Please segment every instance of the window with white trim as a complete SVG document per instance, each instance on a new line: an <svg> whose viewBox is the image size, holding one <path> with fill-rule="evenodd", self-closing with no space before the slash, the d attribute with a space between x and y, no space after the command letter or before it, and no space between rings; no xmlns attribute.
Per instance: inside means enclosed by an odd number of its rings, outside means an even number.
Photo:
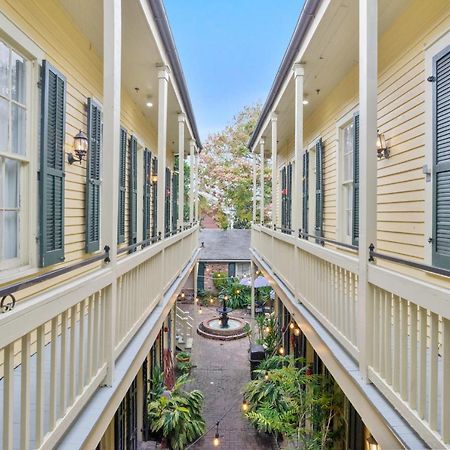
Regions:
<svg viewBox="0 0 450 450"><path fill-rule="evenodd" d="M341 151L341 162L340 167L342 168L340 176L341 202L340 204L341 208L341 221L342 239L347 242L351 242L352 236L353 195L353 186L354 180L353 175L354 141L353 122L351 121L340 127L340 143L339 147Z"/></svg>
<svg viewBox="0 0 450 450"><path fill-rule="evenodd" d="M27 138L28 103L27 80L28 73L27 60L11 46L0 40L0 270L17 267L23 264L25 257L24 240L27 209L24 202L29 166L29 156Z"/></svg>

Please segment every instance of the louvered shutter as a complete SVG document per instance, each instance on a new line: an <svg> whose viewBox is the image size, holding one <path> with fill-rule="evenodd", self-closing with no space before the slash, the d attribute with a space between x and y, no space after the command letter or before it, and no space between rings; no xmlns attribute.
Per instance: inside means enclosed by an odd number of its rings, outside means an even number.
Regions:
<svg viewBox="0 0 450 450"><path fill-rule="evenodd" d="M228 277L235 277L236 275L236 263L234 262L230 262L228 265Z"/></svg>
<svg viewBox="0 0 450 450"><path fill-rule="evenodd" d="M151 171L152 157L151 153L148 149L144 149L144 173L143 196L143 239L146 240L150 238L151 232L150 212L151 194Z"/></svg>
<svg viewBox="0 0 450 450"><path fill-rule="evenodd" d="M125 242L125 207L126 185L126 158L127 136L127 131L121 127L120 132L120 144L119 167L119 189L118 222L118 244Z"/></svg>
<svg viewBox="0 0 450 450"><path fill-rule="evenodd" d="M197 282L197 286L198 290L204 290L205 282L205 263L203 262L199 262L198 267Z"/></svg>
<svg viewBox="0 0 450 450"><path fill-rule="evenodd" d="M40 168L39 180L40 188L40 265L43 267L64 261L64 155L65 133L66 91L66 80L64 76L47 62L43 61L42 71L41 118L41 131Z"/></svg>
<svg viewBox="0 0 450 450"><path fill-rule="evenodd" d="M292 184L293 168L292 163L290 163L287 168L287 209L286 229L287 228L291 231L292 225ZM291 234L291 232L290 231L287 233Z"/></svg>
<svg viewBox="0 0 450 450"><path fill-rule="evenodd" d="M286 228L286 167L281 168L281 225L283 229Z"/></svg>
<svg viewBox="0 0 450 450"><path fill-rule="evenodd" d="M165 233L167 235L169 235L170 231L171 221L170 211L171 195L171 172L169 168L165 168L165 209L164 213Z"/></svg>
<svg viewBox="0 0 450 450"><path fill-rule="evenodd" d="M152 237L156 238L157 234L157 218L158 214L157 205L157 181L153 181L155 182L152 182ZM152 163L152 175L156 175L157 177L158 171L158 161L157 157L154 157Z"/></svg>
<svg viewBox="0 0 450 450"><path fill-rule="evenodd" d="M87 126L88 147L86 181L85 213L86 215L86 252L90 253L99 250L100 238L100 200L101 178L102 129L102 112L100 107L93 99L88 99L88 128Z"/></svg>
<svg viewBox="0 0 450 450"><path fill-rule="evenodd" d="M302 200L303 205L302 212L302 224L303 232L307 234L308 232L308 227L309 205L309 154L307 150L303 155L303 202Z"/></svg>
<svg viewBox="0 0 450 450"><path fill-rule="evenodd" d="M355 114L353 117L353 196L352 203L353 201L352 210L352 244L358 247L359 241L359 114Z"/></svg>
<svg viewBox="0 0 450 450"><path fill-rule="evenodd" d="M179 177L178 173L173 172L175 173L172 176L172 188L171 192L172 196L172 230L176 230L177 228L178 214L178 195L179 187L178 185L179 181Z"/></svg>
<svg viewBox="0 0 450 450"><path fill-rule="evenodd" d="M129 162L130 166L129 189L129 207L128 205L129 213L129 244L133 244L137 242L137 140L135 136L131 136L129 144Z"/></svg>
<svg viewBox="0 0 450 450"><path fill-rule="evenodd" d="M315 148L316 152L316 194L315 217L315 235L319 237L323 237L323 206L324 202L323 193L323 146L322 139L319 139L316 144ZM317 244L321 242L320 239L316 239Z"/></svg>
<svg viewBox="0 0 450 450"><path fill-rule="evenodd" d="M434 266L450 268L450 100L450 46L435 56L433 60L435 83L433 92L434 96L433 111L434 116L433 151L433 199L434 203L432 253Z"/></svg>

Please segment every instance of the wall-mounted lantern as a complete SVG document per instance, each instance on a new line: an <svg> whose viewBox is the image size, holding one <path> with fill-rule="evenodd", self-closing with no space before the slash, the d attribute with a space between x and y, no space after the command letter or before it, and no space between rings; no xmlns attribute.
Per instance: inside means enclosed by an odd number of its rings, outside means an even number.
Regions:
<svg viewBox="0 0 450 450"><path fill-rule="evenodd" d="M379 159L385 158L388 159L390 155L390 151L388 147L387 146L384 134L378 131L377 134L377 155Z"/></svg>
<svg viewBox="0 0 450 450"><path fill-rule="evenodd" d="M87 155L88 147L88 139L85 133L80 130L74 138L74 152L76 156L73 155L73 153L68 153L68 162L71 166L75 162L80 162L80 164Z"/></svg>
<svg viewBox="0 0 450 450"><path fill-rule="evenodd" d="M154 184L155 183L158 181L158 175L155 173L154 172L151 176L151 180Z"/></svg>

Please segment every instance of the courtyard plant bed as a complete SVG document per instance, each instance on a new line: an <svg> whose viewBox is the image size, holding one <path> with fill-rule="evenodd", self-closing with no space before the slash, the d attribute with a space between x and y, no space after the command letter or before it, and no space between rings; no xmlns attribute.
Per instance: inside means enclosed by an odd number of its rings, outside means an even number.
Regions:
<svg viewBox="0 0 450 450"><path fill-rule="evenodd" d="M244 398L248 407L245 416L258 431L272 434L277 441L285 441L289 448L312 450L322 450L334 448L340 448L338 444L343 437L344 432L343 409L343 394L331 377L313 374L311 369L302 359L298 359L288 356L273 356L261 362L259 369L255 370L256 378L247 384L244 391Z"/></svg>
<svg viewBox="0 0 450 450"><path fill-rule="evenodd" d="M150 399L147 410L151 431L159 437L162 446L171 450L182 450L188 445L194 441L204 433L205 429L205 421L202 415L204 396L199 390L194 390L190 391L185 390L185 385L189 380L189 376L185 374L178 377L172 390L166 389L162 380L161 374L155 374L153 381L153 389L150 395Z"/></svg>
<svg viewBox="0 0 450 450"><path fill-rule="evenodd" d="M187 352L181 351L183 352L178 352L176 356L177 361L182 363L189 362L191 359L191 354Z"/></svg>

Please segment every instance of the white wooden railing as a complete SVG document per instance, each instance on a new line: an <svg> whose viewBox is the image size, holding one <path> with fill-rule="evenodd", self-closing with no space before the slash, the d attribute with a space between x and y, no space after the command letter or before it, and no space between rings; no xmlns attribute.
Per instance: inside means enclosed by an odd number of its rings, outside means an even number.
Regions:
<svg viewBox="0 0 450 450"><path fill-rule="evenodd" d="M186 347L189 347L188 343L193 337L194 319L190 316L188 311L185 311L178 306L176 308L176 333L179 345Z"/></svg>
<svg viewBox="0 0 450 450"><path fill-rule="evenodd" d="M368 268L369 291L372 299L368 313L372 319L371 336L365 336L370 344L367 357L369 379L383 394L432 448L450 448L450 290L432 284L392 270L388 270L373 263ZM356 360L360 359L361 348L358 342L358 312L362 299L358 299L358 258L293 236L274 231L266 227L254 226L252 232L252 250L266 263L298 300L306 306Z"/></svg>
<svg viewBox="0 0 450 450"><path fill-rule="evenodd" d="M17 304L13 310L0 315L0 440L2 450L41 448L55 448L57 442L98 387L105 383L109 367L120 354L158 303L196 251L198 239L196 226L120 259L114 271L106 265L89 273L35 295ZM112 286L117 282L116 314L112 314Z"/></svg>

